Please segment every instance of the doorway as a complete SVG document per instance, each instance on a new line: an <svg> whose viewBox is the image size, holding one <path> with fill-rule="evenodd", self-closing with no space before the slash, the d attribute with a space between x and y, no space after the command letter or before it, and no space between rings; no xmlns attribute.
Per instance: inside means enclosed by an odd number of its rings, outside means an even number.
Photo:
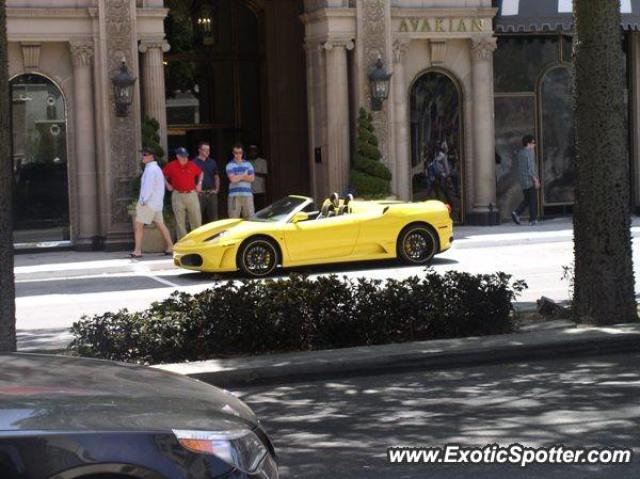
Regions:
<svg viewBox="0 0 640 479"><path fill-rule="evenodd" d="M14 178L14 244L68 241L70 237L67 146L66 106L62 92L51 80L39 74L23 74L11 80L10 84L12 103L12 155Z"/></svg>
<svg viewBox="0 0 640 479"><path fill-rule="evenodd" d="M170 10L164 26L171 49L165 56L165 74L169 156L177 146L184 146L192 156L197 155L197 142L204 141L210 142L212 155L222 167L229 158L232 145L237 141L262 145L263 134L262 127L262 68L264 57L262 27L262 11L255 2L231 0L172 0L165 2Z"/></svg>
<svg viewBox="0 0 640 479"><path fill-rule="evenodd" d="M462 123L462 99L460 89L452 77L442 71L428 71L417 78L412 87L410 96L412 191L412 201L423 201L429 199L438 199L450 205L452 209L452 217L458 224L464 221L464 169Z"/></svg>

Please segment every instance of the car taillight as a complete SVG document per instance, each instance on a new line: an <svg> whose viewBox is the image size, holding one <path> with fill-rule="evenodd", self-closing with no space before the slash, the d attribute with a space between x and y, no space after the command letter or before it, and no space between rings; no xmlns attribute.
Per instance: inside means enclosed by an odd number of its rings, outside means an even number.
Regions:
<svg viewBox="0 0 640 479"><path fill-rule="evenodd" d="M449 214L453 213L452 212L452 208L450 204L445 204L445 205L447 209Z"/></svg>

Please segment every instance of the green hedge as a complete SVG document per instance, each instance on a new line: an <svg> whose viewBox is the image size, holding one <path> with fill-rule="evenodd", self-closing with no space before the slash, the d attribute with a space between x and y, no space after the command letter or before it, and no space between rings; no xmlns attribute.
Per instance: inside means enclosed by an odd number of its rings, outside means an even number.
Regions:
<svg viewBox="0 0 640 479"><path fill-rule="evenodd" d="M291 275L289 279L258 281L228 282L193 296L185 293L178 293L142 312L131 313L126 310L83 318L71 327L74 338L70 349L81 355L130 362L155 363L200 360L220 356L349 347L441 338L498 334L512 331L512 301L527 285L521 281L512 282L507 274L480 275L452 272L441 275L429 270L421 277L412 277L402 280L341 279L335 276L323 277L312 280L300 275Z"/></svg>

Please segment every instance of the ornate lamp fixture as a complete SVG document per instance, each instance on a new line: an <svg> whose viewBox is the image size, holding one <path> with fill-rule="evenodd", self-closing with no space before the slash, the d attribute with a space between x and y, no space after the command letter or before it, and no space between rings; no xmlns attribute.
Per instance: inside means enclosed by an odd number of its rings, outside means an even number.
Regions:
<svg viewBox="0 0 640 479"><path fill-rule="evenodd" d="M129 72L124 59L119 70L112 78L112 81L114 89L114 95L116 111L117 116L127 116L129 107L133 100L133 86L136 82L136 78L132 76Z"/></svg>
<svg viewBox="0 0 640 479"><path fill-rule="evenodd" d="M216 18L214 6L208 1L206 0L201 2L195 14L195 24L198 34L202 41L202 44L206 46L210 46L215 44L215 24Z"/></svg>
<svg viewBox="0 0 640 479"><path fill-rule="evenodd" d="M369 74L369 78L372 101L372 110L377 111L381 111L383 102L388 99L390 87L390 79L392 74L388 73L384 67L384 64L381 58L379 57L374 68L373 68Z"/></svg>

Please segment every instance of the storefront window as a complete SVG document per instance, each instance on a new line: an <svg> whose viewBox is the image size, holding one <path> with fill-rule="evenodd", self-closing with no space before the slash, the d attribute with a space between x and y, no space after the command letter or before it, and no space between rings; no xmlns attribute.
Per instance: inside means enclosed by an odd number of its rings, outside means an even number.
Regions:
<svg viewBox="0 0 640 479"><path fill-rule="evenodd" d="M517 155L522 147L522 136L535 133L535 95L531 95L521 96L495 97L496 166L497 192L498 203L502 218L506 220L510 220L510 214L518 205L523 197L518 175Z"/></svg>
<svg viewBox="0 0 640 479"><path fill-rule="evenodd" d="M65 105L63 96L57 86L45 77L34 74L18 76L11 81L14 186L14 242L22 243L69 240L69 211Z"/></svg>
<svg viewBox="0 0 640 479"><path fill-rule="evenodd" d="M575 196L575 136L573 104L573 98L570 91L570 85L571 79L569 69L565 67L552 68L546 73L541 85L541 100L542 112L540 154L542 161L542 180L544 205L574 204Z"/></svg>
<svg viewBox="0 0 640 479"><path fill-rule="evenodd" d="M459 222L463 221L463 172L461 114L461 94L452 79L440 72L429 72L420 77L414 85L411 95L412 173L413 201L419 201L431 198L437 198L451 205L453 219Z"/></svg>
<svg viewBox="0 0 640 479"><path fill-rule="evenodd" d="M541 71L547 66L559 61L560 57L559 46L561 37L554 35L552 36L538 36L504 37L498 39L498 47L494 54L494 87L496 92L506 93L511 92L534 92Z"/></svg>

